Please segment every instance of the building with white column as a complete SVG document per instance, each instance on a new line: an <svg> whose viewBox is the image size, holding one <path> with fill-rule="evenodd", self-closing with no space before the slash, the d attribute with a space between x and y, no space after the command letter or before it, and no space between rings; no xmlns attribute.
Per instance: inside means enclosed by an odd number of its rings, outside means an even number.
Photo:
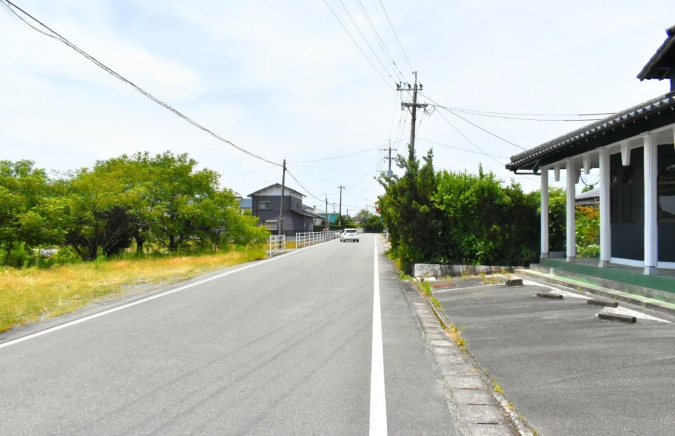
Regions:
<svg viewBox="0 0 675 436"><path fill-rule="evenodd" d="M642 267L645 275L657 275L660 269L675 269L675 26L667 30L667 39L638 75L639 79L670 80L670 92L552 140L512 157L506 168L518 174L540 174L542 190L541 258L549 258L548 223L548 176L551 171L558 182L561 170L565 170L567 196L566 260L573 263L576 257L575 236L575 188L581 173L588 174L593 169L600 169L600 257L598 266L605 268L612 264Z"/></svg>

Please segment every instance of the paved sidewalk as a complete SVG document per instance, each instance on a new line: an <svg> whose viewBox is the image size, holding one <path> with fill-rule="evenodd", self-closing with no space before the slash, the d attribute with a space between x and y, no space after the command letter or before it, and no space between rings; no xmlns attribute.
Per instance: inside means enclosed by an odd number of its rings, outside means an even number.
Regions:
<svg viewBox="0 0 675 436"><path fill-rule="evenodd" d="M434 295L441 303L448 321L460 326L469 351L493 379L503 387L505 397L515 405L516 409L540 435L659 435L672 434L675 423L675 391L672 387L672 378L675 368L675 317L622 303L617 310L587 304L588 299L598 297L528 280L523 287L509 288L503 285L486 284L479 278L468 279L456 278L452 287L434 290ZM637 324L631 324L600 320L597 313L617 311L637 316ZM565 297L561 300L538 298L536 293L559 292Z"/></svg>

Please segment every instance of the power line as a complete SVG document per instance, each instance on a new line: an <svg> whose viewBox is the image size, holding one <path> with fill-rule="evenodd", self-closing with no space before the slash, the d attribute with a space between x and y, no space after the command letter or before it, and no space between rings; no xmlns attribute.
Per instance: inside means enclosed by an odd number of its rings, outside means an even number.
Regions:
<svg viewBox="0 0 675 436"><path fill-rule="evenodd" d="M448 107L448 109L457 111L466 112L488 114L498 115L521 116L577 116L581 117L588 116L599 116L614 115L616 112L594 113L581 113L583 114L565 113L556 114L554 113L520 113L498 112L485 111L469 109L461 108Z"/></svg>
<svg viewBox="0 0 675 436"><path fill-rule="evenodd" d="M0 0L9 6L6 10L23 21L35 30L47 36L51 37L60 41L96 65L114 77L126 83L139 92L156 103L208 134L221 141L250 156L270 164L277 166L281 166L281 164L271 161L253 153L220 136L186 116L180 112L147 92L122 76L76 46L65 38L31 15L13 3L9 0ZM13 9L19 10L23 14L51 33L49 34L33 26L16 13Z"/></svg>
<svg viewBox="0 0 675 436"><path fill-rule="evenodd" d="M485 154L485 153L477 151L456 147L441 143L434 141L433 141L418 137L417 139L434 144L448 148L460 151L476 154ZM507 159L509 158L505 156L494 155L490 155L496 158L500 158Z"/></svg>
<svg viewBox="0 0 675 436"><path fill-rule="evenodd" d="M501 140L522 150L526 150L525 148L518 145L510 141L505 139L500 136L495 134L472 122L466 119L452 111L448 111L448 112L461 119L479 129Z"/></svg>
<svg viewBox="0 0 675 436"><path fill-rule="evenodd" d="M327 6L351 39L368 62L377 73L387 85L391 90L395 92L393 87L389 83L386 79L370 60L370 59L361 48L349 31L339 18L335 12L328 3L327 0L324 0L324 2Z"/></svg>
<svg viewBox="0 0 675 436"><path fill-rule="evenodd" d="M354 188L360 184L376 170L379 164L379 158L378 160L373 168L368 172L364 178L363 178L357 183L351 187L346 190L349 191Z"/></svg>
<svg viewBox="0 0 675 436"><path fill-rule="evenodd" d="M395 75L397 75L399 80L404 80L403 73L399 70L390 53L387 49L386 45L380 36L379 33L374 25L361 0L356 0L357 4L360 8L371 30L374 34L377 41L385 56L392 64L394 68Z"/></svg>
<svg viewBox="0 0 675 436"><path fill-rule="evenodd" d="M530 121L545 122L580 122L597 121L602 120L599 118L591 118L569 119L559 119L537 118L531 118L514 116L498 115L490 114L459 109L454 109L454 111L472 115L494 118L514 120Z"/></svg>
<svg viewBox="0 0 675 436"><path fill-rule="evenodd" d="M457 114L448 108L440 104L423 93L422 95L430 100L434 103L436 107L439 107L447 111L457 117L472 125L477 128L501 140L522 150L526 150L526 149L518 145L499 136L489 131L466 119Z"/></svg>
<svg viewBox="0 0 675 436"><path fill-rule="evenodd" d="M399 47L410 68L411 71L415 70L414 69L411 64L402 46L394 28L390 20L385 7L384 6L382 2L382 0L379 0L381 6L384 12L388 22L393 32Z"/></svg>
<svg viewBox="0 0 675 436"><path fill-rule="evenodd" d="M441 117L455 130L471 144L485 155L497 163L501 166L505 165L504 164L504 163L499 161L491 155L487 153L472 141L465 135L440 112L438 112Z"/></svg>
<svg viewBox="0 0 675 436"><path fill-rule="evenodd" d="M351 33L347 28L342 22L333 9L329 5L327 0L323 0L323 1L331 12L340 25L345 31L349 37L359 50L363 56L367 60L370 65L381 78L387 83L387 87L393 91L394 89L387 80L372 62L368 56L363 50L359 44L354 38ZM393 80L393 78L387 69L382 65L382 61L375 54L375 57L380 63L389 77ZM347 11L347 15L349 12L342 1L339 2L342 3L342 7ZM373 50L367 40L366 43L372 52ZM357 25L356 28L362 36L361 30ZM354 20L352 17L352 23ZM351 18L351 15L348 16Z"/></svg>
<svg viewBox="0 0 675 436"><path fill-rule="evenodd" d="M305 188L291 172L287 169L286 170L286 171L295 181L300 187L312 197L317 200L322 202L325 199L321 199L312 194L310 191Z"/></svg>
<svg viewBox="0 0 675 436"><path fill-rule="evenodd" d="M392 116L392 119L390 127L389 137L389 141L391 141L394 124L395 117L398 106L399 95L397 92L396 95L394 109ZM399 125L402 116L399 112Z"/></svg>
<svg viewBox="0 0 675 436"><path fill-rule="evenodd" d="M403 122L400 130L396 136L397 140L392 143L398 144L397 145L394 151L396 153L398 150L400 143L404 141L403 136L408 120L408 114L410 113L402 108L402 113L404 113L403 120Z"/></svg>
<svg viewBox="0 0 675 436"><path fill-rule="evenodd" d="M374 148L371 148L357 152L326 158L317 159L311 160L301 161L289 162L293 164L307 163L323 161L337 159L364 153L375 150L376 150L387 145L382 145Z"/></svg>
<svg viewBox="0 0 675 436"><path fill-rule="evenodd" d="M377 14L380 21L384 24L385 20L380 13L379 9L376 4L374 0L370 0L373 7L373 8ZM391 37L391 40L394 41L396 40L396 35L392 32L392 28L388 26L385 23L385 28ZM401 74L402 75L403 75L397 65L394 63ZM393 61L393 55L392 57L392 63ZM412 71L412 66L411 69Z"/></svg>
<svg viewBox="0 0 675 436"><path fill-rule="evenodd" d="M384 64L374 50L363 33L344 3L343 0L339 0L350 19L363 39L366 44L387 74L390 78L395 79L391 75L388 68ZM395 69L394 71L394 75L397 75ZM379 43L379 41L375 40Z"/></svg>
<svg viewBox="0 0 675 436"><path fill-rule="evenodd" d="M341 169L322 167L318 167L310 165L304 164L294 164L295 167L299 167L315 169L323 170L327 171L331 171L347 173L356 174L363 174L363 171L354 171Z"/></svg>
<svg viewBox="0 0 675 436"><path fill-rule="evenodd" d="M313 174L308 172L301 169L296 166L294 166L294 168L301 172L316 178L327 182L335 184L340 183L338 182L337 182L323 178L324 177L317 176Z"/></svg>
<svg viewBox="0 0 675 436"><path fill-rule="evenodd" d="M223 178L222 180L228 180L236 178L255 173L263 171L269 169L273 168L277 165L273 165L267 167L252 171L240 174L233 176Z"/></svg>

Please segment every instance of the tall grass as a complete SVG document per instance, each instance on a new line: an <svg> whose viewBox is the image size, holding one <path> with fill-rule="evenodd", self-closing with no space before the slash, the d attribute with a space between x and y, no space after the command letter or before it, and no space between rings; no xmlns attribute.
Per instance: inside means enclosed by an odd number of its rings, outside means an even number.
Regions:
<svg viewBox="0 0 675 436"><path fill-rule="evenodd" d="M71 312L94 300L106 297L117 297L133 290L134 285L148 285L173 282L194 277L204 273L266 257L264 247L246 247L220 253L179 257L156 257L133 259L123 259L74 264L56 265L50 269L29 268L25 269L15 269L9 268L0 270L0 333L13 327Z"/></svg>

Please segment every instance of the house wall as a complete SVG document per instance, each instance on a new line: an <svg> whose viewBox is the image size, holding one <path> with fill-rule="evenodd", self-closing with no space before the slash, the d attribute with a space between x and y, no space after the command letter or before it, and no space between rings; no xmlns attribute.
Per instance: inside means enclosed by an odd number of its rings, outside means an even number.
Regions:
<svg viewBox="0 0 675 436"><path fill-rule="evenodd" d="M302 199L295 196L286 195L284 198L283 209L283 235L292 236L297 232L312 231L312 219L292 211L302 211ZM253 215L259 217L258 225L264 225L265 220L279 220L280 196L264 195L259 196L255 195L253 199L252 211ZM271 204L271 209L260 209L258 204L262 201L269 201ZM305 222L309 223L306 226Z"/></svg>
<svg viewBox="0 0 675 436"><path fill-rule="evenodd" d="M256 195L252 197L253 201L252 210L253 215L259 218L258 225L264 225L266 220L279 220L280 200L281 196L269 196L267 195L261 196ZM290 211L292 197L285 195L284 200L283 214L284 220L284 234L295 234L288 232L288 228L294 228L292 223L294 214ZM262 201L269 201L271 205L271 209L260 209L258 204Z"/></svg>

